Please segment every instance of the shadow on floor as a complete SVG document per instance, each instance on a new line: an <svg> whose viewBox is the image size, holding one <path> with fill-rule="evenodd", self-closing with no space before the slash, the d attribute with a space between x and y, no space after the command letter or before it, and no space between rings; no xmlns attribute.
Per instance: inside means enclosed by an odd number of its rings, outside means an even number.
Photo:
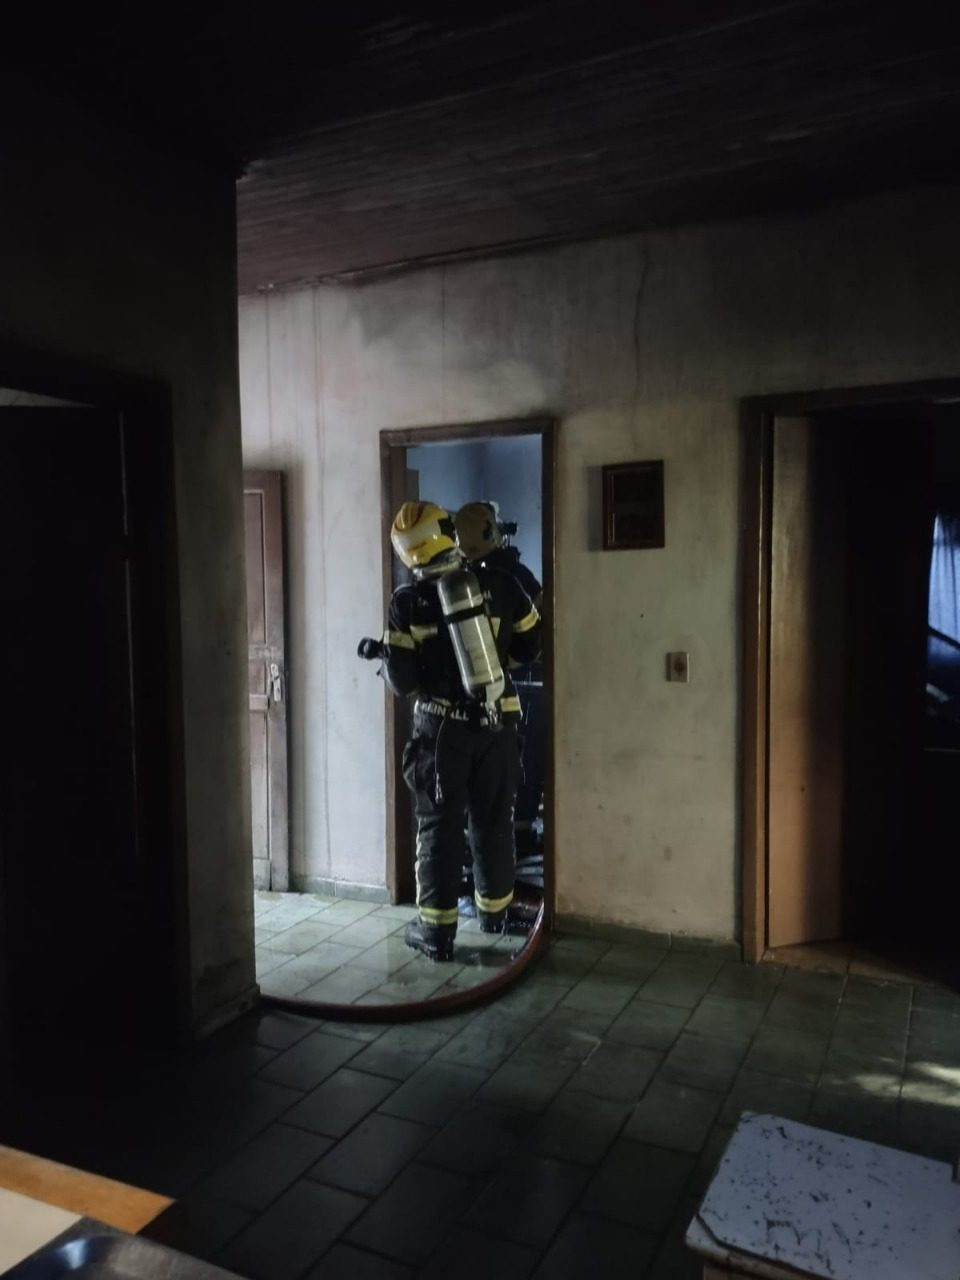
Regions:
<svg viewBox="0 0 960 1280"><path fill-rule="evenodd" d="M259 1012L246 1017L185 1058L83 1057L68 1043L45 1075L17 1087L2 1141L175 1196L188 1217L190 1250L254 1280L401 1280L405 1277L621 1277L678 1280L700 1274L682 1244L683 1233L742 1110L771 1112L945 1160L960 1150L960 998L944 990L859 976L743 966L724 951L635 947L576 936L559 936L527 975L492 1004L442 1019L389 1027L316 1022L296 1015Z"/></svg>

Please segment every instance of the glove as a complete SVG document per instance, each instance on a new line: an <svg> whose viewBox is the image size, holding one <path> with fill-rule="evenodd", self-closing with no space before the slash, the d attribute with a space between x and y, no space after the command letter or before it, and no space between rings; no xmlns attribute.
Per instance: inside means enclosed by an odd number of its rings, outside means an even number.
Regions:
<svg viewBox="0 0 960 1280"><path fill-rule="evenodd" d="M384 647L381 641L368 637L364 637L360 642L358 648L358 656L363 659L368 661L377 660L382 660L385 655Z"/></svg>

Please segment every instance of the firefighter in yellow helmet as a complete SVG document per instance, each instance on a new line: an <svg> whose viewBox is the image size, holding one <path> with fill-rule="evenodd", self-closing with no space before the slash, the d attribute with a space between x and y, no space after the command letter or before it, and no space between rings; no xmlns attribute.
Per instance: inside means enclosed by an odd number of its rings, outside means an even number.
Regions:
<svg viewBox="0 0 960 1280"><path fill-rule="evenodd" d="M414 732L403 753L403 776L413 795L417 825L417 900L419 919L405 929L406 944L436 960L451 960L457 925L465 814L473 858L479 926L488 933L503 930L514 883L513 809L520 773L516 728L521 709L507 669L509 657L528 662L539 652L541 625L538 611L512 575L496 570L466 570L449 514L433 502L405 502L392 524L391 539L395 552L412 573L412 580L394 593L380 650L389 687L399 696L415 695Z"/></svg>

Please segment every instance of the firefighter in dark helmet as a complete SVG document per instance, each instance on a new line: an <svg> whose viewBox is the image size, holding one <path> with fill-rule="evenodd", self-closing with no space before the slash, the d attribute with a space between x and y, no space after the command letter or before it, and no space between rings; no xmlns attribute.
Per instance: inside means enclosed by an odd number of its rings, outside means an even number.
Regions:
<svg viewBox="0 0 960 1280"><path fill-rule="evenodd" d="M474 865L476 905L481 929L490 933L502 930L513 894L515 865L513 813L520 772L516 725L520 718L520 704L507 670L509 658L528 663L539 653L541 624L537 610L512 574L482 567L466 570L449 513L431 502L405 502L394 520L390 536L396 554L412 572L412 581L394 593L382 645L385 678L396 695L416 695L413 736L404 749L402 772L413 794L418 827L416 863L418 919L406 927L406 944L436 960L452 960L462 868L465 813Z"/></svg>
<svg viewBox="0 0 960 1280"><path fill-rule="evenodd" d="M469 563L503 570L513 575L538 609L541 610L543 589L535 575L521 560L519 550L510 544L504 534L504 528L516 533L516 523L501 526L496 505L492 502L476 501L461 507L454 518L458 545Z"/></svg>
<svg viewBox="0 0 960 1280"><path fill-rule="evenodd" d="M515 813L515 837L519 855L535 854L537 850L535 827L543 797L545 764L545 716L542 675L536 664L523 669L521 664L511 659L511 671L523 696L521 734L523 738L523 775L516 800ZM517 533L516 523L501 523L497 503L476 500L460 508L454 518L458 545L472 568L498 569L513 575L542 614L543 589L535 575L521 559L519 550L509 542L509 535ZM469 913L469 898L463 904L464 914Z"/></svg>

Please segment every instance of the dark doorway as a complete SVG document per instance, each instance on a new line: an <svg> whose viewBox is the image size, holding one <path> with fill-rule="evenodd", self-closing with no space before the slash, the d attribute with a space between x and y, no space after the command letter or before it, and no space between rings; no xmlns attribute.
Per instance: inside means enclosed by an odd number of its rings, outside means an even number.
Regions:
<svg viewBox="0 0 960 1280"><path fill-rule="evenodd" d="M171 799L178 789L171 763L171 697L177 690L168 642L173 594L169 458L162 414L125 415L120 409L31 408L0 408L0 469L4 482L0 535L5 567L3 662L8 688L0 825L0 937L5 1021L16 1041L42 1043L46 1033L109 1042L175 1036L180 990L176 919L177 834Z"/></svg>
<svg viewBox="0 0 960 1280"><path fill-rule="evenodd" d="M955 565L949 537L953 512L960 511L960 470L954 466L960 418L954 405L906 395L897 401L822 407L812 402L807 413L776 413L755 429L766 435L763 450L749 460L762 478L759 643L747 631L747 837L753 816L762 811L758 861L745 849L745 941L755 960L768 949L832 943L831 964L846 961L864 972L889 966L942 978L957 976L952 922L944 904L957 823L951 812L960 781L960 703L953 691L960 640L931 630L931 571L934 566L935 530L940 530L944 584ZM755 697L762 735L750 711ZM750 934L751 907L759 927Z"/></svg>

